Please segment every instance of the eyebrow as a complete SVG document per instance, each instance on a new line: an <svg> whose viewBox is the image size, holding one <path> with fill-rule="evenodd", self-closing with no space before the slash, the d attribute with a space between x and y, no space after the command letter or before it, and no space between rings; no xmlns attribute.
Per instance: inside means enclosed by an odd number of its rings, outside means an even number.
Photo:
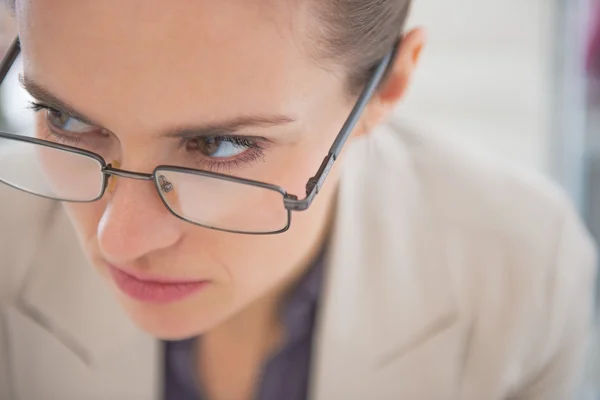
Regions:
<svg viewBox="0 0 600 400"><path fill-rule="evenodd" d="M64 102L54 95L48 90L33 80L21 74L19 80L22 86L31 96L44 105L65 113L74 118L75 118L88 125L101 126L101 125L95 122L90 118L79 112L65 102Z"/></svg>
<svg viewBox="0 0 600 400"><path fill-rule="evenodd" d="M170 138L179 138L184 139L191 138L215 136L237 132L252 128L265 128L284 125L292 123L298 120L294 117L281 114L275 114L271 115L246 115L240 116L224 121L170 130L160 136ZM57 97L44 87L30 78L23 75L21 75L19 79L24 89L33 97L38 101L49 107L65 113L72 117L77 119L86 124L101 127L102 125L96 122Z"/></svg>
<svg viewBox="0 0 600 400"><path fill-rule="evenodd" d="M216 136L248 130L254 128L265 128L284 125L292 123L297 120L293 117L282 115L247 115L220 122L207 124L200 126L183 128L174 130L162 135L163 137L170 138L190 139L191 138Z"/></svg>

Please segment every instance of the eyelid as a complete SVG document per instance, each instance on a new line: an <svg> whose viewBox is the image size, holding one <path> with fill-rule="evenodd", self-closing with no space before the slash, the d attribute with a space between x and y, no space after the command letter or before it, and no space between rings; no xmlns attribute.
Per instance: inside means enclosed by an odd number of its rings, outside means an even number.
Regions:
<svg viewBox="0 0 600 400"><path fill-rule="evenodd" d="M250 165L259 161L264 161L264 153L259 148L253 152L246 152L240 157L229 160L221 160L214 158L207 158L198 161L198 164L201 169L206 169L215 172L219 172L231 174L231 170L234 168L242 168L246 165Z"/></svg>
<svg viewBox="0 0 600 400"><path fill-rule="evenodd" d="M100 128L100 127L84 118L73 114L67 111L47 104L43 102L37 101L31 101L29 107L35 111L40 111L43 109L50 111L57 112L65 115L87 125Z"/></svg>

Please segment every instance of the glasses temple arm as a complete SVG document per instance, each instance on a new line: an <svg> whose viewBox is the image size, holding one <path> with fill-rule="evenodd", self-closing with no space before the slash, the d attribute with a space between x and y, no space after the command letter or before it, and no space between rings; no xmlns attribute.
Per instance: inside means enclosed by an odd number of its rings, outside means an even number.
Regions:
<svg viewBox="0 0 600 400"><path fill-rule="evenodd" d="M18 37L13 40L6 53L2 58L0 62L0 83L3 81L20 53L20 43Z"/></svg>
<svg viewBox="0 0 600 400"><path fill-rule="evenodd" d="M313 177L308 180L306 187L306 198L301 200L290 196L283 201L288 209L297 211L306 210L310 205L315 197L319 192L349 136L360 119L364 110L379 87L390 67L399 47L399 40L394 47L381 61L377 67L367 85L361 94L356 104L353 108L348 118L338 134L327 155L324 159L317 172Z"/></svg>

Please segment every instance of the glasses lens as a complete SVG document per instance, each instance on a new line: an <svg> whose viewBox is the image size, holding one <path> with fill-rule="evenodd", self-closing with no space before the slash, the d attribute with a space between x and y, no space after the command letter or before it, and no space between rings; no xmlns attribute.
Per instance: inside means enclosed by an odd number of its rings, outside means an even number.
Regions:
<svg viewBox="0 0 600 400"><path fill-rule="evenodd" d="M156 182L163 200L173 213L188 221L208 227L225 230L247 233L271 233L278 232L286 228L289 223L289 214L284 206L282 194L276 190L223 179L215 177L170 170L156 170Z"/></svg>
<svg viewBox="0 0 600 400"><path fill-rule="evenodd" d="M100 196L103 186L102 164L94 158L84 155L29 142L5 138L0 136L0 181L13 187L34 194L58 200L82 202L95 200Z"/></svg>

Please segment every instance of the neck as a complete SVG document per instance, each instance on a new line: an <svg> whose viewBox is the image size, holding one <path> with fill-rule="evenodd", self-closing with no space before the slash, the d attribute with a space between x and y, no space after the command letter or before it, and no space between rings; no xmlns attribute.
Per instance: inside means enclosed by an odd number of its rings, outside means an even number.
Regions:
<svg viewBox="0 0 600 400"><path fill-rule="evenodd" d="M312 265L322 248L330 226L328 220L314 237L304 256L286 279L264 296L236 315L204 335L198 346L198 380L202 382L208 396L215 399L250 399L256 388L264 361L283 344L285 332L281 317L281 308L288 294Z"/></svg>
<svg viewBox="0 0 600 400"><path fill-rule="evenodd" d="M256 301L245 309L204 335L205 337L222 338L222 340L231 341L235 343L246 343L249 341L255 342L268 336L278 329L279 323L279 310L281 299L280 295L271 294Z"/></svg>

